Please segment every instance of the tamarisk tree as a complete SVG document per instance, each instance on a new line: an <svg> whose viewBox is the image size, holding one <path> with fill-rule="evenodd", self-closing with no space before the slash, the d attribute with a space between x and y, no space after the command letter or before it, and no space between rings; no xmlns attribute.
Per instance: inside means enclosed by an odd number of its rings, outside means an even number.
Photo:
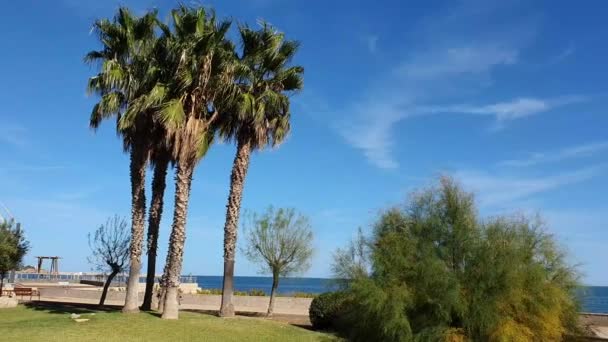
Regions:
<svg viewBox="0 0 608 342"><path fill-rule="evenodd" d="M270 207L261 216L250 212L248 221L245 225L247 244L243 251L249 260L260 265L260 273L265 274L271 273L273 278L270 300L267 312L268 317L273 315L276 292L279 284L279 277L305 271L310 267L310 261L313 250L312 245L313 235L308 218L300 214L296 214L295 210L290 208L286 209L280 208L276 210Z"/></svg>

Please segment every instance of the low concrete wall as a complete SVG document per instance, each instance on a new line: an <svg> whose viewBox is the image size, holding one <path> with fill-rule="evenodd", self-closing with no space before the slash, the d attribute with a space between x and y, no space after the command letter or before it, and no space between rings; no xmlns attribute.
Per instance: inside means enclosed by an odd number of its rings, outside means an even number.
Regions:
<svg viewBox="0 0 608 342"><path fill-rule="evenodd" d="M275 312L280 313L308 314L308 310L313 298L275 297ZM264 312L268 306L270 297L268 296L233 296L233 303L237 309L243 311ZM221 302L221 295L203 295L183 294L181 302L182 305L193 305L207 307L215 307L219 309Z"/></svg>

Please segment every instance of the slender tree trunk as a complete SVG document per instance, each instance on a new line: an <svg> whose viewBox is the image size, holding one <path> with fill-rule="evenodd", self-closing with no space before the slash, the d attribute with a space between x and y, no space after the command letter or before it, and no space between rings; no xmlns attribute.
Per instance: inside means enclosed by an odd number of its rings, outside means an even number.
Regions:
<svg viewBox="0 0 608 342"><path fill-rule="evenodd" d="M279 274L275 272L273 272L273 280L269 304L267 312L267 316L269 317L273 315L274 309L274 305L276 293L276 290L278 286L279 280Z"/></svg>
<svg viewBox="0 0 608 342"><path fill-rule="evenodd" d="M153 293L155 280L156 266L159 230L163 208L163 200L166 184L166 177L169 160L168 155L161 155L156 162L154 169L154 174L152 184L152 198L149 213L149 221L147 241L147 268L146 285L142 310L151 310Z"/></svg>
<svg viewBox="0 0 608 342"><path fill-rule="evenodd" d="M3 291L4 280L5 276L4 274L0 274L0 297L2 297Z"/></svg>
<svg viewBox="0 0 608 342"><path fill-rule="evenodd" d="M186 222L192 177L194 168L194 162L180 162L177 167L176 176L175 205L173 222L169 245L168 257L168 262L166 266L167 275L166 280L166 292L162 316L163 319L178 319L178 313L179 305L178 301L179 283L182 266L184 245L186 236Z"/></svg>
<svg viewBox="0 0 608 342"><path fill-rule="evenodd" d="M249 140L243 139L239 139L237 146L237 150L233 165L231 176L230 190L228 200L224 233L224 268L222 298L220 312L221 317L234 317L233 292L233 285L236 243L240 209L244 184L250 161L251 147Z"/></svg>
<svg viewBox="0 0 608 342"><path fill-rule="evenodd" d="M132 147L131 154L130 170L132 194L132 225L130 249L130 269L126 294L125 304L122 310L123 313L135 313L139 312L139 302L138 298L139 282L139 278L141 267L141 258L143 241L145 217L145 183L146 157L144 147L135 145Z"/></svg>
<svg viewBox="0 0 608 342"><path fill-rule="evenodd" d="M101 297L100 299L99 306L103 306L104 305L108 290L111 283L114 278L119 272L119 270L118 269L114 269L110 274L105 282Z"/></svg>

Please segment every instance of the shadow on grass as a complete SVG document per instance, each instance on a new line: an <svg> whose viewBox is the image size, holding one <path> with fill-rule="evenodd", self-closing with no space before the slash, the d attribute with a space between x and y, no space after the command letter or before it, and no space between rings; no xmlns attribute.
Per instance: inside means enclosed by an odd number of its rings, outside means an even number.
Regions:
<svg viewBox="0 0 608 342"><path fill-rule="evenodd" d="M120 312L122 307L117 305L110 305L100 306L95 304L79 303L72 303L56 301L33 301L24 303L25 307L38 311L44 311L53 314L85 314L103 312L111 313L112 312ZM299 328L314 331L307 316L282 314L276 314L271 317L267 317L265 313L255 312L246 312L240 311L236 313L237 317L244 317L276 321L286 323ZM181 312L186 312L217 317L219 317L219 312L216 310L192 309L182 309ZM146 314L160 319L162 315L155 311L141 311L142 314Z"/></svg>
<svg viewBox="0 0 608 342"><path fill-rule="evenodd" d="M111 305L101 306L93 304L59 302L47 301L42 302L34 301L24 303L24 307L38 311L45 311L52 314L67 314L71 313L80 314L84 314L100 312L115 312L120 311L121 306L115 306Z"/></svg>
<svg viewBox="0 0 608 342"><path fill-rule="evenodd" d="M296 327L312 331L315 331L310 323L308 316L296 315L280 314L276 314L269 318L265 313L255 312L237 311L236 314L237 317L245 317L252 318L275 321L286 323ZM185 312L194 313L212 316L219 317L219 312L216 310L190 309L182 309L181 312Z"/></svg>

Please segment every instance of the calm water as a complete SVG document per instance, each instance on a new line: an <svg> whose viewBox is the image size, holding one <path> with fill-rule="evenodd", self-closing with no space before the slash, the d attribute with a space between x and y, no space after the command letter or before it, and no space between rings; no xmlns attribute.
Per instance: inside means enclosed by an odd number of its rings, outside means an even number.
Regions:
<svg viewBox="0 0 608 342"><path fill-rule="evenodd" d="M601 287L597 286L587 286L582 291L582 311L592 313L608 313L608 287L604 286Z"/></svg>
<svg viewBox="0 0 608 342"><path fill-rule="evenodd" d="M332 290L335 286L332 280L320 278L281 278L279 285L278 292L282 294L290 294L295 292L320 293ZM608 287L589 286L584 288L581 292L582 300L582 311L593 313L608 313ZM261 289L270 294L272 282L272 277L236 277L235 279L235 289L241 291L247 291L253 289ZM222 276L196 276L199 287L210 289L220 289L222 286Z"/></svg>
<svg viewBox="0 0 608 342"><path fill-rule="evenodd" d="M281 278L279 282L278 292L282 294L291 294L295 292L303 292L316 294L333 290L334 286L332 279L316 278ZM234 289L240 291L247 291L253 289L262 289L268 294L270 293L272 284L272 277L246 277L236 276L234 280ZM196 276L199 287L209 289L222 289L222 276Z"/></svg>

